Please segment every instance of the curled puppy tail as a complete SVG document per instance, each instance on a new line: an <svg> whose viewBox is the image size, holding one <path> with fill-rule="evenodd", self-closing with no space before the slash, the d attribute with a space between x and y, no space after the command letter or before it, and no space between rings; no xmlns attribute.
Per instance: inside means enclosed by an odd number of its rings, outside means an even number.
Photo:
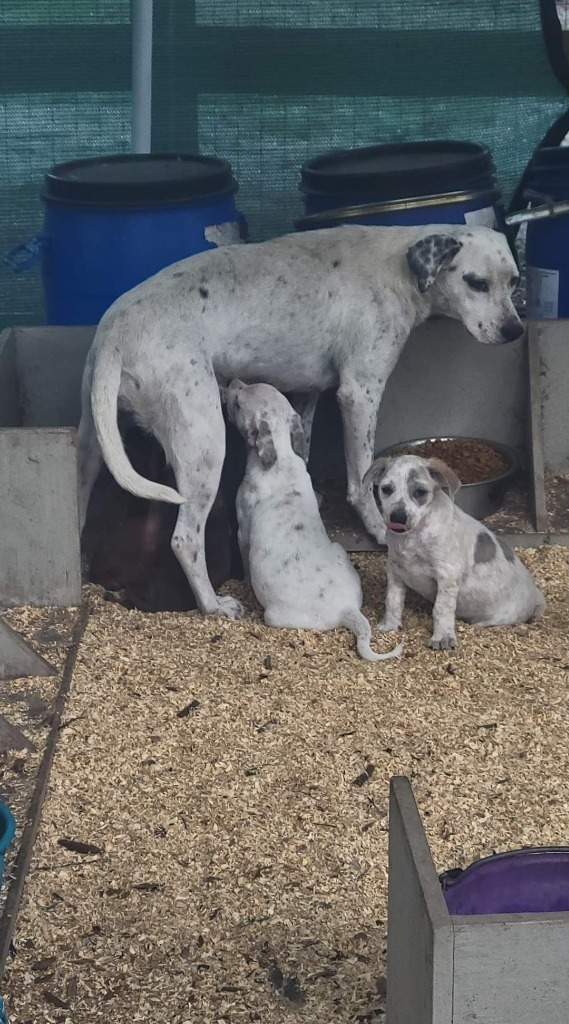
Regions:
<svg viewBox="0 0 569 1024"><path fill-rule="evenodd" d="M370 624L364 615L359 611L348 611L343 617L343 625L354 633L356 639L356 643L358 654L364 659L370 661L381 661L400 656L403 650L403 645L399 644L389 652L382 654L377 653L372 650L370 646L370 641L372 633Z"/></svg>

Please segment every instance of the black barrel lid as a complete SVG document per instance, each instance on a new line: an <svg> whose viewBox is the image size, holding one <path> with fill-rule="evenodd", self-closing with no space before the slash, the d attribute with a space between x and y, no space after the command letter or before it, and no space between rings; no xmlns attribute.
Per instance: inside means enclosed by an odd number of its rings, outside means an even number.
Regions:
<svg viewBox="0 0 569 1024"><path fill-rule="evenodd" d="M237 186L229 162L215 157L177 154L128 154L84 159L56 165L45 175L43 196L52 200L92 205L133 206L154 205L201 199L236 192Z"/></svg>
<svg viewBox="0 0 569 1024"><path fill-rule="evenodd" d="M567 172L569 171L569 146L558 146L554 147L541 147L536 149L532 157L529 167L529 171L537 171L543 169L558 169Z"/></svg>
<svg viewBox="0 0 569 1024"><path fill-rule="evenodd" d="M301 188L308 192L328 193L342 190L354 193L375 192L382 189L392 192L395 186L399 194L412 196L460 190L462 183L494 174L494 167L489 149L481 144L459 141L435 141L377 145L369 147L333 151L306 161L301 170Z"/></svg>

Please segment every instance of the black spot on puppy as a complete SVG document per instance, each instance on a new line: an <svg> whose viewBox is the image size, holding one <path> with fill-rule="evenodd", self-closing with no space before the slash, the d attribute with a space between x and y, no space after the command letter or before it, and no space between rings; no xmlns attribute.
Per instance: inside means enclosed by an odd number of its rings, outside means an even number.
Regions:
<svg viewBox="0 0 569 1024"><path fill-rule="evenodd" d="M507 561L511 563L515 563L515 555L513 551L508 544L501 539L497 538L499 544L502 550Z"/></svg>
<svg viewBox="0 0 569 1024"><path fill-rule="evenodd" d="M332 262L332 266L333 268L337 268L341 265L341 261L338 259L337 259Z"/></svg>
<svg viewBox="0 0 569 1024"><path fill-rule="evenodd" d="M474 552L474 564L486 563L492 561L496 555L496 544L493 537L488 533L484 532L480 532L477 536Z"/></svg>
<svg viewBox="0 0 569 1024"><path fill-rule="evenodd" d="M294 524L294 530L299 532L305 529L304 523L300 522L299 522Z"/></svg>
<svg viewBox="0 0 569 1024"><path fill-rule="evenodd" d="M200 296L204 299L207 299L209 296L209 290L203 285L199 287L199 292Z"/></svg>

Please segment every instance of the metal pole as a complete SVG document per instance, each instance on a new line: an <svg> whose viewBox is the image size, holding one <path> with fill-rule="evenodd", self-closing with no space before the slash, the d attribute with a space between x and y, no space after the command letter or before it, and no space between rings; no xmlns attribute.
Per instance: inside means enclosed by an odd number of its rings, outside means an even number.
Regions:
<svg viewBox="0 0 569 1024"><path fill-rule="evenodd" d="M131 0L132 46L132 152L137 153L149 153L151 149L152 64L153 0Z"/></svg>

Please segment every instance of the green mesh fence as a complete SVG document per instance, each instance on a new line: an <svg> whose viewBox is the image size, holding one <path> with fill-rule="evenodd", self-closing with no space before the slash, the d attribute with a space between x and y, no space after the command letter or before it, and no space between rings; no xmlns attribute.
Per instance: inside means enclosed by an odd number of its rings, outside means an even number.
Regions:
<svg viewBox="0 0 569 1024"><path fill-rule="evenodd" d="M454 138L484 142L491 148L506 199L510 196L532 152L567 107L567 92L552 70L541 27L540 0L154 0L153 150L197 150L229 158L240 182L239 202L255 239L289 230L302 209L297 187L300 166L306 158L331 148L400 140ZM44 170L54 162L98 153L123 152L130 148L130 9L128 0L12 0L0 6L0 113L3 141L0 153L0 232L3 251L37 231L41 222L39 188ZM16 277L4 267L0 272L3 323L34 323L41 319L41 296L37 269ZM542 8L554 13L553 0L542 0Z"/></svg>

